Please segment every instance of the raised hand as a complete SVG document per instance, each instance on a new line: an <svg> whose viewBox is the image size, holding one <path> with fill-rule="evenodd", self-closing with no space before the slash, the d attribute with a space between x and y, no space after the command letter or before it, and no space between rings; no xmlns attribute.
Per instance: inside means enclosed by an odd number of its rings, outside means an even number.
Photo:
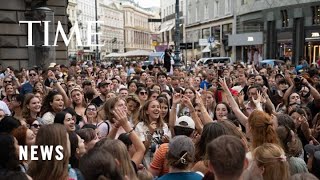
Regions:
<svg viewBox="0 0 320 180"><path fill-rule="evenodd" d="M122 111L118 108L115 108L113 111L113 115L116 117L114 118L115 122L117 122L122 126L126 124L127 122L128 124L128 118L126 113Z"/></svg>
<svg viewBox="0 0 320 180"><path fill-rule="evenodd" d="M182 98L182 102L186 107L190 109L190 108L194 108L193 107L191 100L186 96L183 96Z"/></svg>
<svg viewBox="0 0 320 180"><path fill-rule="evenodd" d="M252 102L253 100L254 104L256 104L256 105L262 102L262 96L260 91L258 91L257 94L257 99L254 99L252 96Z"/></svg>
<svg viewBox="0 0 320 180"><path fill-rule="evenodd" d="M229 89L226 82L225 78L219 78L219 83L222 89L226 92L230 91L229 90Z"/></svg>
<svg viewBox="0 0 320 180"><path fill-rule="evenodd" d="M173 96L172 103L175 104L179 104L181 101L182 95L179 93L175 93Z"/></svg>

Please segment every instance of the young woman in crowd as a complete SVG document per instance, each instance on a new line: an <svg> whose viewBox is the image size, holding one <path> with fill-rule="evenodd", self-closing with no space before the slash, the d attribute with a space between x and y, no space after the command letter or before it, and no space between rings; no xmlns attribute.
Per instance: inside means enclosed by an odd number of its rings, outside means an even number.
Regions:
<svg viewBox="0 0 320 180"><path fill-rule="evenodd" d="M46 97L44 98L42 108L41 107L42 120L44 124L51 124L54 122L55 114L62 111L64 108L65 103L61 94L55 91L50 91Z"/></svg>
<svg viewBox="0 0 320 180"><path fill-rule="evenodd" d="M22 111L22 115L27 124L32 125L33 122L38 119L40 114L41 108L41 103L39 99L35 95L31 94L27 94L25 97L25 98Z"/></svg>
<svg viewBox="0 0 320 180"><path fill-rule="evenodd" d="M92 149L99 140L98 136L95 130L91 128L85 128L81 129L75 132L80 136L80 138L84 140L84 143L86 151L87 152Z"/></svg>
<svg viewBox="0 0 320 180"><path fill-rule="evenodd" d="M283 150L279 145L271 143L266 143L259 146L253 151L253 157L254 161L253 166L251 170L251 176L256 175L255 179L262 178L265 180L275 180L273 179L289 180L290 175L288 162L287 161L287 156L286 158L285 153Z"/></svg>
<svg viewBox="0 0 320 180"><path fill-rule="evenodd" d="M160 92L156 91L149 91L149 92L148 100L156 100L158 97Z"/></svg>
<svg viewBox="0 0 320 180"><path fill-rule="evenodd" d="M119 180L123 180L128 179L120 173L119 164L118 166L119 161L118 160L114 158L113 153L110 153L106 150L102 148L94 148L87 153L82 157L80 162L79 164L79 168L83 176L86 180L106 179Z"/></svg>
<svg viewBox="0 0 320 180"><path fill-rule="evenodd" d="M22 115L23 113L22 112L24 104L23 105L25 96L19 94L15 94L12 98L10 104L9 103L9 108L11 111L13 115L16 119L23 120L23 115Z"/></svg>
<svg viewBox="0 0 320 180"><path fill-rule="evenodd" d="M183 92L183 95L189 98L192 104L195 104L195 101L196 93L194 89L190 87L186 88ZM179 108L178 106L177 109L178 107L177 113L178 111L177 115L178 117L186 115L187 116L191 116L190 109L187 108L184 104L180 104Z"/></svg>
<svg viewBox="0 0 320 180"><path fill-rule="evenodd" d="M49 93L47 92L51 89L47 87L45 85L39 81L37 82L35 82L33 91L34 95L35 93L39 93L42 97L44 97Z"/></svg>
<svg viewBox="0 0 320 180"><path fill-rule="evenodd" d="M84 140L78 135L73 131L71 131L67 134L69 134L70 148L70 155L69 164L70 164L72 168L78 168L79 166L79 159L86 153L86 149L84 144Z"/></svg>
<svg viewBox="0 0 320 180"><path fill-rule="evenodd" d="M130 81L128 84L128 90L129 94L132 93L136 93L137 89L137 82L135 81Z"/></svg>
<svg viewBox="0 0 320 180"><path fill-rule="evenodd" d="M150 162L157 147L158 146L164 142L168 142L168 141L171 136L168 126L166 123L164 123L160 115L160 103L156 100L152 101L147 101L142 107L138 118L140 122L136 125L135 130L137 132L140 139L144 144L147 152L145 156L145 165L149 165Z"/></svg>
<svg viewBox="0 0 320 180"><path fill-rule="evenodd" d="M55 123L61 124L65 126L66 130L69 132L74 132L76 129L75 124L75 120L70 113L69 113L65 111L60 111L62 112L59 112L55 115L54 122Z"/></svg>
<svg viewBox="0 0 320 180"><path fill-rule="evenodd" d="M26 146L28 151L28 155L27 160L23 160L21 164L25 173L28 169L28 166L31 161L31 146L35 144L36 136L33 132L33 131L24 126L21 126L19 127L12 132L13 136L17 139L19 147L20 146Z"/></svg>
<svg viewBox="0 0 320 180"><path fill-rule="evenodd" d="M170 114L169 103L166 97L163 97L161 96L156 99L159 101L160 105L161 111L160 115L163 120L166 124L169 124L169 121L170 117L169 119Z"/></svg>
<svg viewBox="0 0 320 180"><path fill-rule="evenodd" d="M145 82L146 87L150 89L152 89L152 85L156 82L154 77L147 77L146 81Z"/></svg>
<svg viewBox="0 0 320 180"><path fill-rule="evenodd" d="M78 115L83 117L87 106L86 103L82 90L77 88L75 88L70 91L70 95L72 100L72 106L75 111Z"/></svg>
<svg viewBox="0 0 320 180"><path fill-rule="evenodd" d="M49 161L41 158L43 157L39 155L39 160L33 161L29 164L29 168L27 172L34 180L41 180L50 178L51 179L55 179L68 180L69 177L68 172L68 168L70 153L70 146L68 134L65 127L60 124L50 124L43 127L39 129L37 136L35 145L41 146L46 145L55 145L55 146L59 145L63 148L60 149L62 154L61 159L54 158L61 156L61 154L59 154L55 151L52 152L52 156L53 158ZM37 154L41 154L39 151ZM40 151L40 149L37 150Z"/></svg>
<svg viewBox="0 0 320 180"><path fill-rule="evenodd" d="M227 135L227 130L222 124L218 123L212 123L214 122L204 125L202 133L200 139L196 142L195 147L195 159L193 169L195 171L199 171L203 173L204 174L208 173L208 166L207 168L205 164L206 156L206 145L213 140L218 137L223 135Z"/></svg>
<svg viewBox="0 0 320 180"><path fill-rule="evenodd" d="M129 94L126 100L128 114L129 118L129 122L131 123L132 127L137 126L135 125L139 123L138 118L140 107L140 101L137 95L135 94Z"/></svg>
<svg viewBox="0 0 320 180"><path fill-rule="evenodd" d="M140 101L141 105L142 105L148 100L149 92L147 89L148 88L143 87L139 87L136 92L136 94L138 97Z"/></svg>
<svg viewBox="0 0 320 180"><path fill-rule="evenodd" d="M7 174L12 171L15 172L25 172L25 169L20 165L19 158L19 147L18 142L14 136L10 134L4 133L0 133L0 177L4 177Z"/></svg>

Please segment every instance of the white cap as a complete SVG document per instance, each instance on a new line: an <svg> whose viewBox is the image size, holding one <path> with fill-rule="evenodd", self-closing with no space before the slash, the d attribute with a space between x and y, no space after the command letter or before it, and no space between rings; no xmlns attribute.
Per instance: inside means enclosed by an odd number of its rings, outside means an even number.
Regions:
<svg viewBox="0 0 320 180"><path fill-rule="evenodd" d="M178 118L175 123L175 126L185 127L193 129L195 129L195 124L193 120L193 119L188 116L182 116Z"/></svg>

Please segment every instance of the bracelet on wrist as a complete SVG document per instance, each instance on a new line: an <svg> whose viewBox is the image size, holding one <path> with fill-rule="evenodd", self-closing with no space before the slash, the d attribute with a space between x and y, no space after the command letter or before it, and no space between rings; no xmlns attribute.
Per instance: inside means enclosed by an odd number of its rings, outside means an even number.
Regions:
<svg viewBox="0 0 320 180"><path fill-rule="evenodd" d="M128 133L127 131L127 135L129 135L134 131L133 127Z"/></svg>

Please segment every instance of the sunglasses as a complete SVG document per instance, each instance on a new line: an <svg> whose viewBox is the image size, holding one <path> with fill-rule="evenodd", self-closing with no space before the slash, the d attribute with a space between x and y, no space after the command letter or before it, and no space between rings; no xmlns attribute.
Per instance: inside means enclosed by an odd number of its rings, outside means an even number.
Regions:
<svg viewBox="0 0 320 180"><path fill-rule="evenodd" d="M38 75L34 73L30 73L32 74L29 74L29 76L36 76Z"/></svg>
<svg viewBox="0 0 320 180"><path fill-rule="evenodd" d="M40 128L42 126L38 124L32 124L31 127L38 128Z"/></svg>
<svg viewBox="0 0 320 180"><path fill-rule="evenodd" d="M4 83L11 83L13 81L4 81Z"/></svg>
<svg viewBox="0 0 320 180"><path fill-rule="evenodd" d="M69 84L68 87L74 87L76 85L74 84Z"/></svg>
<svg viewBox="0 0 320 180"><path fill-rule="evenodd" d="M149 93L145 92L139 92L140 95L147 95Z"/></svg>
<svg viewBox="0 0 320 180"><path fill-rule="evenodd" d="M96 109L94 108L87 108L87 111L96 111Z"/></svg>

